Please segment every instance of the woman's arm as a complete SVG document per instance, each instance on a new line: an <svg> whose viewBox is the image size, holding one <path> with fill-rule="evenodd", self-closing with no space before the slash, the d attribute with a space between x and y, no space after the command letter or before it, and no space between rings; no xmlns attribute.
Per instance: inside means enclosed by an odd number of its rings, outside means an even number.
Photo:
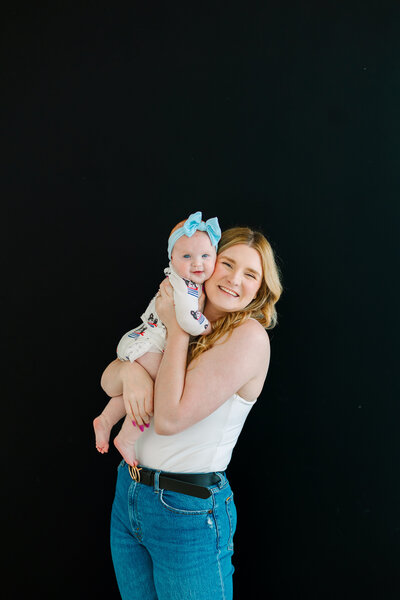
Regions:
<svg viewBox="0 0 400 600"><path fill-rule="evenodd" d="M160 317L168 328L167 343L156 381L154 398L155 414L154 420L156 432L165 435L176 433L207 417L226 401L230 396L239 391L245 386L250 387L253 381L254 399L262 388L268 368L270 351L268 335L260 324L253 320L248 320L242 325L234 329L228 339L223 339L201 355L186 371L186 361L188 346L188 336L180 328L170 309L166 307L167 301L163 296Z"/></svg>
<svg viewBox="0 0 400 600"><path fill-rule="evenodd" d="M111 397L123 394L126 411L129 416L140 426L149 423L151 417L153 413L153 399L154 385L153 380L145 368L144 368L136 362L122 361L117 359L110 363L103 373L101 380L101 386L106 393Z"/></svg>

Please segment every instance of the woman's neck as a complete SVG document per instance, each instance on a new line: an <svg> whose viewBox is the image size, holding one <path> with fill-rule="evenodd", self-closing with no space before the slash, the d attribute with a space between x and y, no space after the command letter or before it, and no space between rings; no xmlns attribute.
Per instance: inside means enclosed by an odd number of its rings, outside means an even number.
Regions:
<svg viewBox="0 0 400 600"><path fill-rule="evenodd" d="M206 299L206 304L203 312L205 316L209 321L211 323L215 322L218 319L224 316L226 312L219 310L215 307L207 300Z"/></svg>

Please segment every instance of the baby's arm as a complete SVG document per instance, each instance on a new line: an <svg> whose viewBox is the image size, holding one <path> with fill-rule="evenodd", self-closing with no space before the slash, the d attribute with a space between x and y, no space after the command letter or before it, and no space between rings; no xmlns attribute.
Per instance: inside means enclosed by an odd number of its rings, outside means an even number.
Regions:
<svg viewBox="0 0 400 600"><path fill-rule="evenodd" d="M174 289L174 301L177 320L181 328L192 336L202 335L211 331L211 326L208 320L199 309L199 302L202 292L202 287L200 283L196 287L186 284L184 280L172 270L169 275L169 280Z"/></svg>

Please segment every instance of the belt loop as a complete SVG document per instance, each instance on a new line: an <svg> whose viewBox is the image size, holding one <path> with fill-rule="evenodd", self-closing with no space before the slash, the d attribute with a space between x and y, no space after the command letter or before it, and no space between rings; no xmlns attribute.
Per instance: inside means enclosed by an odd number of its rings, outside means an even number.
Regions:
<svg viewBox="0 0 400 600"><path fill-rule="evenodd" d="M158 493L160 488L159 487L159 479L161 471L155 471L154 474L154 492L157 493Z"/></svg>
<svg viewBox="0 0 400 600"><path fill-rule="evenodd" d="M220 480L217 485L220 489L224 486L226 482L226 478L225 473L221 472L219 472L215 473L219 476Z"/></svg>

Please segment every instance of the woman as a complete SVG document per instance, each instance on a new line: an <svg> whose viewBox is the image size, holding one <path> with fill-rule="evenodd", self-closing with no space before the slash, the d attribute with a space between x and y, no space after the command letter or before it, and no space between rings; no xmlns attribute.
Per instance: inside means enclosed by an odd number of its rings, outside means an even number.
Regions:
<svg viewBox="0 0 400 600"><path fill-rule="evenodd" d="M231 490L225 472L233 449L248 413L261 392L268 370L270 351L267 329L274 327L277 320L275 305L282 291L278 270L271 247L263 235L246 228L234 228L224 232L220 241L215 271L205 285L207 299L204 313L212 325L212 333L192 341L176 322L172 289L167 279L161 284L156 309L168 332L167 343L154 386L154 416L149 427L135 444L140 469L131 469L125 462L120 463L111 524L111 546L115 572L123 600L146 599L170 600L177 599L215 600L232 598L232 573L233 536L236 525L236 511ZM153 413L153 380L140 365L114 361L103 374L102 387L110 396L122 392L132 405L132 416L138 424L148 423Z"/></svg>

